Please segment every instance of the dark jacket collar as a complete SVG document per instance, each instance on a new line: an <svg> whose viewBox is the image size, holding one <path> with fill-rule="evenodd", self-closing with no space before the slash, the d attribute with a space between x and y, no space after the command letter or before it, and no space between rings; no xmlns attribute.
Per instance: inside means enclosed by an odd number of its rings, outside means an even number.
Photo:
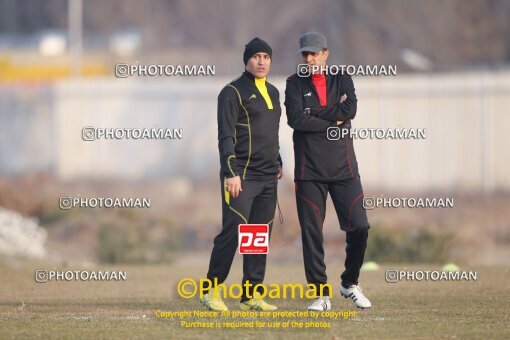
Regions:
<svg viewBox="0 0 510 340"><path fill-rule="evenodd" d="M245 70L243 73L243 76L250 80L254 82L255 81L255 77L249 72Z"/></svg>

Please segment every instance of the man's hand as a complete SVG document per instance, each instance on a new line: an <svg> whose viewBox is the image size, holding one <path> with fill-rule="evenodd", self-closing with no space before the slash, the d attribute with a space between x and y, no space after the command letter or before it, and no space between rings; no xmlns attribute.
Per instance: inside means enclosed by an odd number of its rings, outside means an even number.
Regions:
<svg viewBox="0 0 510 340"><path fill-rule="evenodd" d="M283 171L281 167L278 168L277 179L280 180L283 176Z"/></svg>
<svg viewBox="0 0 510 340"><path fill-rule="evenodd" d="M342 95L340 99L340 103L342 103L347 99L347 95L345 94L343 95ZM337 126L341 125L342 123L343 125L343 121L337 121Z"/></svg>
<svg viewBox="0 0 510 340"><path fill-rule="evenodd" d="M231 178L227 178L225 182L225 189L231 194L233 198L237 198L239 195L240 191L242 191L241 182L240 176L236 176Z"/></svg>

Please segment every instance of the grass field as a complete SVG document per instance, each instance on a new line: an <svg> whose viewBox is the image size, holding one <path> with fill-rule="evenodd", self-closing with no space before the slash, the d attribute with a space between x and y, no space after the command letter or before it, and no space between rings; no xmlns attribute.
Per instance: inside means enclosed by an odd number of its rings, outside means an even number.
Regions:
<svg viewBox="0 0 510 340"><path fill-rule="evenodd" d="M230 338L246 339L251 338L276 339L322 337L327 339L354 338L510 338L510 298L510 267L462 268L477 271L477 281L459 282L400 282L392 284L385 282L385 269L392 268L411 270L438 270L438 265L386 265L377 271L362 273L361 282L365 293L371 300L374 307L367 311L356 310L351 302L339 296L337 280L330 279L334 290L333 311L357 311L356 318L332 319L320 318L314 321L328 322L331 328L252 328L226 329L182 328L179 319L162 319L155 316L156 310L169 311L182 311L205 310L196 299L184 299L177 296L176 283L184 277L199 278L206 269L207 261L181 260L173 265L125 266L93 268L97 270L126 270L128 280L117 282L82 282L78 281L35 283L34 274L35 269L84 270L76 267L58 268L46 263L31 264L18 260L1 259L0 264L0 339L53 338L71 339L88 338L211 338L215 339ZM268 264L267 283L304 283L303 267L299 264ZM306 310L308 300L284 299L274 301L281 310ZM228 284L239 283L241 275L241 263L236 259ZM285 318L257 318L261 322L309 321L313 319ZM336 278L340 271L340 264L328 264L328 275ZM216 319L193 317L185 321L234 321L227 318ZM239 310L237 300L230 299L226 302L232 310ZM236 321L255 321L251 318Z"/></svg>

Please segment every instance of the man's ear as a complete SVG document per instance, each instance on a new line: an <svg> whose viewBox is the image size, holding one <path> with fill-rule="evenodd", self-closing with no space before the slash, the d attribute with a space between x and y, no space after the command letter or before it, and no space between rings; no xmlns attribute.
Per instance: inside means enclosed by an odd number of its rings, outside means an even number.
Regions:
<svg viewBox="0 0 510 340"><path fill-rule="evenodd" d="M329 56L329 50L325 50L327 51L323 51L325 60L327 60Z"/></svg>

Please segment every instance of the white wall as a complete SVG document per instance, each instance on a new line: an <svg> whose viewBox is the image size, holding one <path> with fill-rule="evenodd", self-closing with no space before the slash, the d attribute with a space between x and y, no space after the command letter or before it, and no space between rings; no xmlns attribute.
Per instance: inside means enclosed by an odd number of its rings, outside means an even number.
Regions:
<svg viewBox="0 0 510 340"><path fill-rule="evenodd" d="M409 75L393 77L358 77L354 79L359 100L357 117L353 122L353 127L388 128L427 128L427 140L354 140L364 185L399 190L480 190L491 191L510 188L510 138L507 131L510 127L510 72L474 72L472 73L432 75ZM135 179L166 176L216 177L219 169L216 122L216 98L220 90L230 79L225 78L177 79L131 79L65 81L55 85L53 99L54 129L47 131L55 137L54 168L58 176L63 179L96 178L120 178ZM160 141L104 141L86 142L81 139L81 131L84 126L111 127L160 127L183 128L184 140ZM283 110L280 133L281 151L289 177L293 169L292 132L286 123L285 110ZM282 107L284 100L285 78L270 79L280 90Z"/></svg>

